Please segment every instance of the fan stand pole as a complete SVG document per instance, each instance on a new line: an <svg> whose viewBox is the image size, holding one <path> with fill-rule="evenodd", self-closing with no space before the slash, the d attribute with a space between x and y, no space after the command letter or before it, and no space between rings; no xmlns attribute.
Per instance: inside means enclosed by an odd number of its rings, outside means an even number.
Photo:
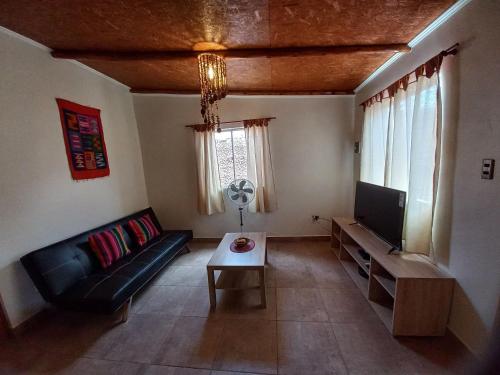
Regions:
<svg viewBox="0 0 500 375"><path fill-rule="evenodd" d="M242 214L243 208L241 207L239 207L240 221L240 234L244 233L243 232L243 218Z"/></svg>

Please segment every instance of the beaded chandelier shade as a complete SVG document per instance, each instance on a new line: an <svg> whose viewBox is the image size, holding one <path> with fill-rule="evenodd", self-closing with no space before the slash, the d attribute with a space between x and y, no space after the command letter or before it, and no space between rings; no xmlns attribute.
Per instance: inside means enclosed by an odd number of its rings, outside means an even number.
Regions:
<svg viewBox="0 0 500 375"><path fill-rule="evenodd" d="M226 65L223 57L209 53L203 53L198 56L199 77L201 88L201 113L207 128L220 130L220 119L218 113L218 106L217 102L225 97L227 93L226 72Z"/></svg>

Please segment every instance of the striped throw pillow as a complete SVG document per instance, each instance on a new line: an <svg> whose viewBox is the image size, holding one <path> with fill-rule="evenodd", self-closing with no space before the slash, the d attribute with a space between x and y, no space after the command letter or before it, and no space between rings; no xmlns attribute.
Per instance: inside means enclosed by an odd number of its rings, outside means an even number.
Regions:
<svg viewBox="0 0 500 375"><path fill-rule="evenodd" d="M120 224L111 229L103 231L89 236L88 240L92 250L96 255L102 267L106 268L108 267L117 260L130 253L130 249L128 247L124 238L123 228Z"/></svg>
<svg viewBox="0 0 500 375"><path fill-rule="evenodd" d="M130 228L135 237L136 241L139 246L142 246L156 237L160 235L160 231L153 222L149 214L147 214L137 219L133 219L128 222Z"/></svg>

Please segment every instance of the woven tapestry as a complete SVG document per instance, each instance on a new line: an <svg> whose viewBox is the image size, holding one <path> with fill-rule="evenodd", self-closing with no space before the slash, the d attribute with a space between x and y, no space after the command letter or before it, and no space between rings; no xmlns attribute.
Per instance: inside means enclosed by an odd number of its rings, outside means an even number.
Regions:
<svg viewBox="0 0 500 375"><path fill-rule="evenodd" d="M84 106L62 99L56 99L58 104L66 148L68 161L72 177L76 180L89 179L107 176L110 174L99 109Z"/></svg>

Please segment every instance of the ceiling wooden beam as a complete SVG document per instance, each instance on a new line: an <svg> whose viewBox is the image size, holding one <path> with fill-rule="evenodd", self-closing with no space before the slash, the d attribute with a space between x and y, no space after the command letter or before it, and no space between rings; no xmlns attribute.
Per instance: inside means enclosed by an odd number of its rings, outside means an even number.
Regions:
<svg viewBox="0 0 500 375"><path fill-rule="evenodd" d="M187 50L157 51L116 51L94 50L53 50L51 53L54 58L84 60L117 61L143 61L147 60L160 61L187 58L196 58L200 53L211 52L229 58L246 58L269 57L317 56L326 55L382 52L380 53L395 52L408 52L412 49L406 44L375 44L371 45L352 45L318 46L284 47L272 48L253 48L199 51Z"/></svg>
<svg viewBox="0 0 500 375"><path fill-rule="evenodd" d="M296 91L277 90L229 90L227 95L354 95L354 91L320 90ZM131 88L130 91L132 93L145 94L165 94L188 95L199 95L201 91L197 90L174 90L168 89L146 88Z"/></svg>

